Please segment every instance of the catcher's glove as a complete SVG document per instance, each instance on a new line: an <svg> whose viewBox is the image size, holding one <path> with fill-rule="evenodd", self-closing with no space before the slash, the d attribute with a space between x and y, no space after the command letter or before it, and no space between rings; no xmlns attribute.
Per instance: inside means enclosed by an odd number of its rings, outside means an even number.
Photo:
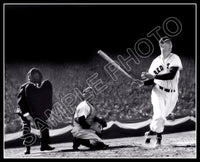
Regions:
<svg viewBox="0 0 200 162"><path fill-rule="evenodd" d="M95 117L94 120L94 122L97 122L103 126L101 127L107 127L107 124L104 118Z"/></svg>

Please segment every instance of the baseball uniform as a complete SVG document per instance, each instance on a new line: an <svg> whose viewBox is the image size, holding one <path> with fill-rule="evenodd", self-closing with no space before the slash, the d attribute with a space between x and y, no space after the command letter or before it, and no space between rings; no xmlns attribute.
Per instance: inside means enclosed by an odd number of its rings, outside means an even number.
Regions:
<svg viewBox="0 0 200 162"><path fill-rule="evenodd" d="M180 73L180 71L183 67L180 59L178 55L171 53L170 53L168 57L164 59L163 60L162 55L159 56L154 59L150 67L148 72L153 75L164 74L169 73L171 67L178 67L178 69L173 79L166 80L156 79L155 77L154 81L155 85L153 89L152 88L151 100L153 107L153 112L154 112L150 127L151 130L158 133L162 133L164 129L164 126L166 118L173 110L178 100L178 85Z"/></svg>
<svg viewBox="0 0 200 162"><path fill-rule="evenodd" d="M74 116L74 126L71 132L73 136L74 137L82 139L89 139L91 144L95 143L96 141L103 142L101 138L99 138L96 134L97 129L101 130L101 128L96 128L102 126L96 122L93 121L94 118L96 114L96 110L95 109L91 104L84 100L77 106ZM91 127L88 129L83 129L81 125L79 123L77 119L82 116L85 116L86 121Z"/></svg>

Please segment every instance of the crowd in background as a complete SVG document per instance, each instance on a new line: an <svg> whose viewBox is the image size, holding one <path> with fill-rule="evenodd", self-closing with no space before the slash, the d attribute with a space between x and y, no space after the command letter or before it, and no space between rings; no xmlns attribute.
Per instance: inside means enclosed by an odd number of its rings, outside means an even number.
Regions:
<svg viewBox="0 0 200 162"><path fill-rule="evenodd" d="M135 85L131 85L131 81L127 78L123 76L120 72L116 74L118 77L117 81L112 80L108 74L105 71L103 67L106 63L98 60L94 60L90 63L58 64L27 64L29 65L21 64L6 64L5 71L5 82L4 93L5 98L4 107L4 119L5 133L10 133L19 131L22 127L20 118L15 113L17 106L17 96L20 85L25 82L25 76L29 69L34 66L40 68L44 75L44 78L49 79L53 85L53 103L60 103L64 96L70 93L75 94L75 87L81 91L88 86L87 81L88 78L95 73L99 74L97 79L101 79L103 84L107 86L105 90L98 94L95 100L95 106L97 109L99 116L104 117L107 121L134 122L145 120L151 118L152 114L152 108L150 95L152 86L139 88ZM177 117L191 116L195 116L196 111L195 106L195 70L194 59L182 58L183 68L179 82L179 100L172 114L168 119L173 119ZM147 70L150 65L147 63L142 63L139 65L134 65L133 71L129 72L139 79L141 71ZM71 124L73 113L70 113L65 116L64 120L53 126L52 128L59 128ZM76 102L71 109L73 110L79 102L78 97ZM65 110L67 107L63 107Z"/></svg>

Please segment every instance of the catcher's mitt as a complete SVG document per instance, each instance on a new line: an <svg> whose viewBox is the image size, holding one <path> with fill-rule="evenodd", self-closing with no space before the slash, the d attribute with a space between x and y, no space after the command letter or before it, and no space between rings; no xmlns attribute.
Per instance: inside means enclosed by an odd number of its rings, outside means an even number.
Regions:
<svg viewBox="0 0 200 162"><path fill-rule="evenodd" d="M100 117L95 117L94 120L94 122L99 122L97 123L101 124L102 127L107 127L107 124L104 118Z"/></svg>

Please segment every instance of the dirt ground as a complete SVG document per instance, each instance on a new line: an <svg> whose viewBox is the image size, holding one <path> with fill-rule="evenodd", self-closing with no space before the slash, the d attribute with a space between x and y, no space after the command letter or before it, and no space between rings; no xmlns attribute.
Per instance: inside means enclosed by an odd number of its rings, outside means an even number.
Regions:
<svg viewBox="0 0 200 162"><path fill-rule="evenodd" d="M73 159L82 158L101 158L99 159L106 158L129 158L127 159L134 158L143 159L148 158L197 158L196 151L196 131L190 131L188 132L177 133L169 134L164 134L163 137L162 144L159 148L154 148L155 138L152 139L152 144L148 145L144 145L144 137L133 137L125 138L111 139L105 140L105 144L109 144L109 148L105 150L88 150L88 148L83 146L80 147L81 151L72 151L72 142L66 143L52 144L56 149L52 151L46 151L42 152L39 150L40 146L36 146L32 147L30 155L24 155L24 147L18 148L8 149L4 149L4 158L69 158Z"/></svg>

